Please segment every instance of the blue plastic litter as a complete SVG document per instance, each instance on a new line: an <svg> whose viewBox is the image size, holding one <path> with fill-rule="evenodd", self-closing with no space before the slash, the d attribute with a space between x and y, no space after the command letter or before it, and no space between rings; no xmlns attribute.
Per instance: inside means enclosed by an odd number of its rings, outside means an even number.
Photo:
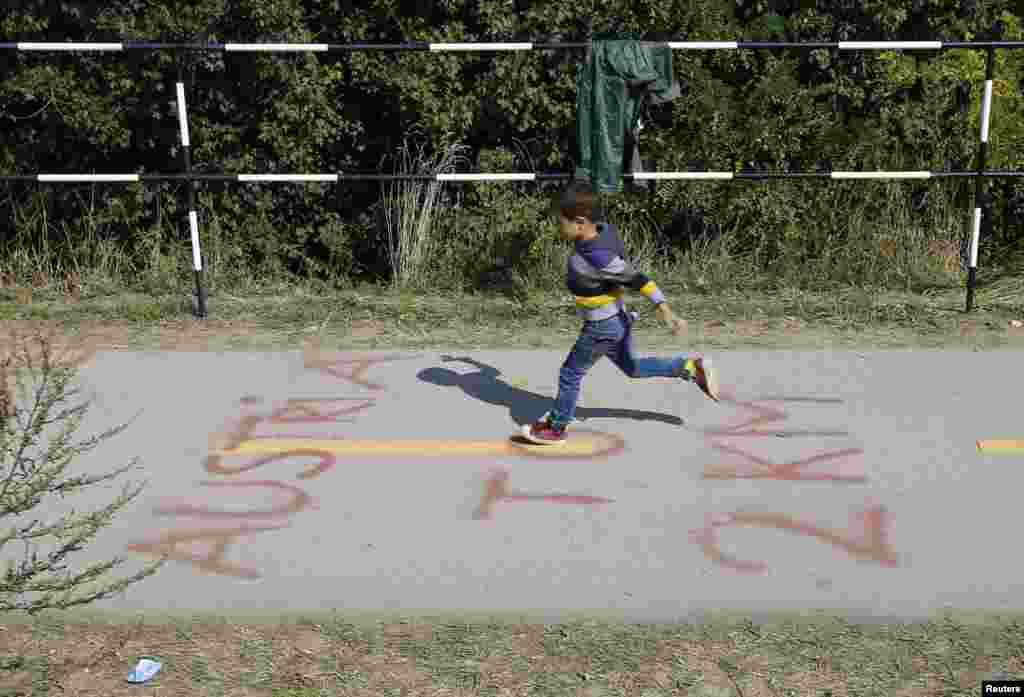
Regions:
<svg viewBox="0 0 1024 697"><path fill-rule="evenodd" d="M158 661L146 658L139 660L135 668L129 674L127 680L132 683L141 683L149 681L160 671L162 664Z"/></svg>

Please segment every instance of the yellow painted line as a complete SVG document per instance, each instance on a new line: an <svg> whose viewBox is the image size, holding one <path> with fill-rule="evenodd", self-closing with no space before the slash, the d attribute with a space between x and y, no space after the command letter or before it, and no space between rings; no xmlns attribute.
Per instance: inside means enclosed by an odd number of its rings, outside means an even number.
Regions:
<svg viewBox="0 0 1024 697"><path fill-rule="evenodd" d="M546 457L594 457L616 453L623 449L624 441L616 435L595 432L569 433L567 441L560 445L533 445L512 440L501 441L493 440L357 440L335 439L326 440L303 439L257 439L244 441L232 449L218 449L211 451L211 455L229 456L282 454L302 450L315 450L337 455L418 456L495 456L522 455Z"/></svg>
<svg viewBox="0 0 1024 697"><path fill-rule="evenodd" d="M1024 453L1024 440L1015 439L1009 440L981 440L977 441L977 447L979 451L984 452Z"/></svg>
<svg viewBox="0 0 1024 697"><path fill-rule="evenodd" d="M298 450L318 450L340 455L449 455L453 454L474 455L499 455L507 452L507 444L498 441L416 440L397 441L367 440L260 439L242 442L238 447L230 451L222 451L221 454L275 454Z"/></svg>

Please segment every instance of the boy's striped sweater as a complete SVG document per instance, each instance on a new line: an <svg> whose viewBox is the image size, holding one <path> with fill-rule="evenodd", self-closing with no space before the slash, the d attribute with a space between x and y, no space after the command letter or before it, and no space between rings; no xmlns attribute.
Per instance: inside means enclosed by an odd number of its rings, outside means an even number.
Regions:
<svg viewBox="0 0 1024 697"><path fill-rule="evenodd" d="M622 297L626 288L641 292L656 306L666 301L657 285L644 274L636 270L627 259L623 242L615 226L606 222L596 223L598 236L591 240L579 240L575 242L575 249L568 262L567 287L574 296L577 309L586 320L595 321L614 316L624 309Z"/></svg>

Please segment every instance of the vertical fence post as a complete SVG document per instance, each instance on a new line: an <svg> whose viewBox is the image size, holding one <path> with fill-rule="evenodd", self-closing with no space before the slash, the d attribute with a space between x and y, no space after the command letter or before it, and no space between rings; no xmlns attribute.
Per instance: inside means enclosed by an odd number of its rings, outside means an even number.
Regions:
<svg viewBox="0 0 1024 697"><path fill-rule="evenodd" d="M991 111L995 50L994 46L989 46L987 50L986 68L980 127L981 131L978 160L978 175L976 179L975 204L973 211L973 222L968 275L968 283L966 305L966 312L971 312L973 308L978 250L979 241L986 189L985 180L983 173L986 168L988 146L989 126Z"/></svg>
<svg viewBox="0 0 1024 697"><path fill-rule="evenodd" d="M207 314L206 298L202 280L202 262L199 238L197 215L195 209L195 184L192 175L187 114L181 56L180 52L175 52L175 59L177 75L176 91L184 169L186 176L188 217L192 248L197 300L197 313L200 318L205 318Z"/></svg>

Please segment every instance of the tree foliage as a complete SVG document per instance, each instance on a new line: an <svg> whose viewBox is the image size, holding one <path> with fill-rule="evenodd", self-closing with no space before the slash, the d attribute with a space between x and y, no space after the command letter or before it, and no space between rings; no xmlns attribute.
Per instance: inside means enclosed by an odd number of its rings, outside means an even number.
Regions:
<svg viewBox="0 0 1024 697"><path fill-rule="evenodd" d="M423 129L436 153L466 145L475 164L483 152L502 148L513 154L511 168L571 171L574 150L575 72L583 51L536 51L507 53L381 51L305 54L204 52L183 54L195 170L203 173L375 171L412 127ZM1021 40L1024 34L1012 0L629 0L544 3L525 0L370 0L366 2L237 0L71 2L12 0L0 27L4 40L92 40L354 42L584 40L593 33L612 30L637 32L652 40L673 37L706 40ZM763 50L759 51L675 51L673 62L685 95L671 104L649 109L641 147L649 169L936 169L976 167L984 51L915 52ZM174 95L175 57L168 52L38 54L6 52L0 68L0 169L5 172L167 172L181 169ZM199 205L204 234L214 237L217 268L252 267L261 274L333 279L366 271L386 276L371 208L381 196L378 185L346 182L336 187L313 184L200 184ZM788 230L827 217L817 192L827 183L751 185L662 184L649 209L667 240L681 233L673 223L682 211L734 236L739 247L763 239L782 240ZM1024 169L1024 51L999 50L988 168ZM102 187L103 206L123 202L107 224L110 234L141 256L154 207L182 190L178 183L140 193L128 186ZM986 264L1020 239L1023 193L1014 180L994 180L991 232L981 250ZM922 191L905 184L860 183L853 204L871 212L892 186L903 187L906 205ZM50 189L51 218L82 215L71 186ZM937 196L952 197L965 214L973 204L971 181L944 182ZM190 258L185 226L166 245L178 253L177 275L187 282ZM10 186L6 210L27 205L30 186ZM837 229L807 233L824 237L847 234Z"/></svg>
<svg viewBox="0 0 1024 697"><path fill-rule="evenodd" d="M129 484L113 501L92 510L68 512L54 520L41 520L41 506L52 508L54 503L114 480L136 466L136 462L105 473L68 474L73 461L124 430L126 423L80 443L70 443L89 406L89 402L63 407L80 390L69 388L78 364L84 360L83 354L54 355L52 338L39 333L33 344L13 331L7 353L0 364L0 563L0 612L18 611L33 614L50 609L66 609L113 596L152 574L162 565L163 560L125 577L109 581L109 573L124 561L119 558L72 568L69 558L92 542L100 531L112 524L114 517L139 495L145 485ZM25 397L34 392L32 406L18 406L15 389ZM56 424L59 428L44 447L39 444L45 430ZM26 382L35 384L33 391Z"/></svg>

